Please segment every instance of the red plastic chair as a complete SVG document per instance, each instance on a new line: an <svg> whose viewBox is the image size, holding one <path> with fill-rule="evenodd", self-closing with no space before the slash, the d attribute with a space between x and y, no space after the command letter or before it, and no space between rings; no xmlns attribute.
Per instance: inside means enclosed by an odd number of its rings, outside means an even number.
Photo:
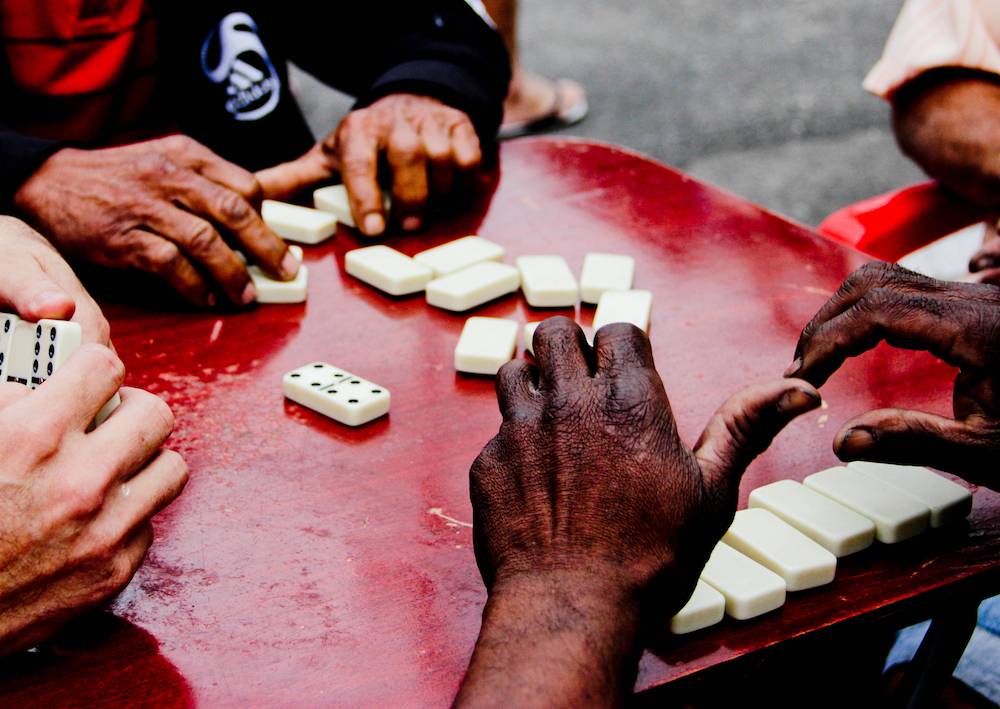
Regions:
<svg viewBox="0 0 1000 709"><path fill-rule="evenodd" d="M829 239L856 249L875 258L892 262L938 239L986 218L986 211L958 199L939 187L935 181L929 181L867 199L832 213L819 225L819 232Z"/></svg>

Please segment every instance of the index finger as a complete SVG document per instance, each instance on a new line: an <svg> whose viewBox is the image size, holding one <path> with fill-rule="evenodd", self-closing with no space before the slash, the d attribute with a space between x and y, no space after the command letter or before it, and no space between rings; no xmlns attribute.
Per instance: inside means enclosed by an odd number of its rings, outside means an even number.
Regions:
<svg viewBox="0 0 1000 709"><path fill-rule="evenodd" d="M192 171L186 177L186 183L178 193L178 198L185 206L196 214L207 216L233 236L245 250L250 260L262 266L266 272L279 279L293 279L299 268L299 261L290 255L286 243L265 224L258 211L238 193L217 184Z"/></svg>
<svg viewBox="0 0 1000 709"><path fill-rule="evenodd" d="M804 333L799 346L799 365L793 375L820 387L849 357L859 355L875 347L884 340L892 346L915 350L925 350L954 366L982 366L980 349L966 338L966 324L955 302L946 311L934 299L898 292L888 288L877 288L866 293L857 302L842 313L818 326L809 334Z"/></svg>
<svg viewBox="0 0 1000 709"><path fill-rule="evenodd" d="M41 386L31 396L24 399L22 405L29 409L31 419L51 422L56 429L85 431L99 411L121 388L125 375L124 365L109 348L93 344L87 344L82 346Z"/></svg>
<svg viewBox="0 0 1000 709"><path fill-rule="evenodd" d="M380 146L375 136L366 131L356 130L345 130L337 143L342 179L348 193L355 222L363 233L369 236L378 236L385 230L386 219L383 209L382 193L377 180L377 166Z"/></svg>
<svg viewBox="0 0 1000 709"><path fill-rule="evenodd" d="M803 350L814 335L824 324L847 311L873 289L891 285L913 287L928 286L933 280L909 271L895 264L873 262L863 266L849 275L830 299L824 304L803 329L795 349L793 365L786 371L785 376L799 376Z"/></svg>

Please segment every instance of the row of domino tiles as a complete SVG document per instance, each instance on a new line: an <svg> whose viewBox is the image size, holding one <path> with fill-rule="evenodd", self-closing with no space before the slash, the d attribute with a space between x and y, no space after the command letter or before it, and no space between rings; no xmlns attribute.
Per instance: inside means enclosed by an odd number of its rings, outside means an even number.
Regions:
<svg viewBox="0 0 1000 709"><path fill-rule="evenodd" d="M925 468L853 461L845 467L832 468L808 476L801 484L791 480L779 481L751 491L748 509L737 512L732 525L714 549L687 604L670 620L670 631L675 634L690 633L718 623L727 615L738 620L753 618L781 607L785 602L787 593L818 587L834 581L837 559L866 549L876 541L891 545L916 536L928 529L946 526L963 520L972 510L973 495L964 487Z"/></svg>
<svg viewBox="0 0 1000 709"><path fill-rule="evenodd" d="M522 289L528 304L534 307L573 307L580 298L586 303L598 303L606 291L630 291L634 272L633 257L611 254L587 254L579 285L563 257L548 255L524 256L517 259L517 268L502 263L505 253L501 246L476 236L470 236L421 252L412 258L388 246L378 245L349 251L345 257L345 270L351 275L393 296L402 296L424 291L429 304L460 313ZM262 216L266 224L282 238L307 244L318 244L333 236L338 222L354 227L348 195L343 184L317 189L313 195L315 209L269 200L263 203ZM258 267L250 267L250 275L258 289L258 303L304 302L307 288L305 268L300 268L300 276L289 282L271 280ZM610 315L615 304L608 303L602 310ZM302 261L301 250L292 250L296 257ZM644 329L647 325L635 322ZM642 320L641 312L635 319Z"/></svg>
<svg viewBox="0 0 1000 709"><path fill-rule="evenodd" d="M27 321L14 314L0 312L0 382L15 382L35 389L42 385L82 344L82 329L77 322L44 319L34 322ZM120 403L120 396L116 394L95 416L94 425L100 425Z"/></svg>

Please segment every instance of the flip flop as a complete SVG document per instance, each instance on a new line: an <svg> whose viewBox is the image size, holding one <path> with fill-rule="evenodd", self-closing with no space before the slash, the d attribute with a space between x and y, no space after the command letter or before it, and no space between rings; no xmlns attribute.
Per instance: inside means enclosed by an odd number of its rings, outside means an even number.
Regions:
<svg viewBox="0 0 1000 709"><path fill-rule="evenodd" d="M551 131L571 126L581 121L587 116L589 109L585 91L577 82L569 79L559 79L554 82L555 89L552 107L543 114L534 119L504 123L498 131L498 139L502 140ZM565 104L565 95L572 93L577 88L581 99L571 104Z"/></svg>

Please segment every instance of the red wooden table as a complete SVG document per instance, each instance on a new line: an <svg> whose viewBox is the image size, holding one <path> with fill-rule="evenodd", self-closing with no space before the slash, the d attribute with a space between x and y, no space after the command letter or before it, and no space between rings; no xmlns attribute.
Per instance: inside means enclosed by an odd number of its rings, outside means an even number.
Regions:
<svg viewBox="0 0 1000 709"><path fill-rule="evenodd" d="M45 706L65 704L430 706L447 704L457 688L477 633L484 592L472 555L467 477L470 463L500 424L491 379L456 375L451 355L465 317L428 307L420 296L393 300L344 274L343 254L359 242L346 231L323 247L307 249L311 296L305 306L268 306L236 314L151 310L135 303L107 305L115 342L129 369L129 384L151 390L171 403L179 424L170 445L184 453L193 473L185 494L156 521L157 541L135 580L109 609L66 633L54 647L7 662L0 688L0 703ZM591 143L542 138L505 144L496 188L462 217L436 226L424 235L394 239L393 245L410 254L474 231L507 247L509 257L533 253L561 253L577 271L587 250L629 253L637 258L636 286L654 291L652 337L657 363L687 441L693 442L710 413L732 393L753 381L779 376L789 362L799 329L862 257L824 241L800 226L633 153ZM947 599L988 589L1000 572L1000 498L980 489L968 528L843 560L832 586L790 596L784 608L756 621L728 622L682 639L670 639L643 660L637 689L646 690L701 672L716 671L798 639L895 613L917 615ZM835 463L831 438L845 420L863 410L896 403L947 413L952 370L927 356L882 348L848 364L823 390L830 408L802 417L748 471L742 493L777 478L799 478ZM318 358L334 363L390 388L394 402L390 417L358 429L348 429L288 402L280 394L281 373ZM475 313L527 321L547 315L510 296ZM587 325L594 312L586 307L576 314Z"/></svg>

